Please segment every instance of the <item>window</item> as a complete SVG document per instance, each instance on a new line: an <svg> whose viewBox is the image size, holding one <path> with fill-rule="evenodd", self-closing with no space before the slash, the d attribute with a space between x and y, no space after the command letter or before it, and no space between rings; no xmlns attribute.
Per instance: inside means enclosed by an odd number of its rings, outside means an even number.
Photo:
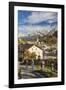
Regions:
<svg viewBox="0 0 66 90"><path fill-rule="evenodd" d="M33 52L33 47L32 50Z"/></svg>
<svg viewBox="0 0 66 90"><path fill-rule="evenodd" d="M37 48L36 49L37 51Z"/></svg>

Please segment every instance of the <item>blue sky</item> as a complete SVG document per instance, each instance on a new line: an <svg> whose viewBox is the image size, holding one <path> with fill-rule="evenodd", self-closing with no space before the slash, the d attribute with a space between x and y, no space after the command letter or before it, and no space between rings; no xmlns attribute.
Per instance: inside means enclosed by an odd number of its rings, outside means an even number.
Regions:
<svg viewBox="0 0 66 90"><path fill-rule="evenodd" d="M40 31L41 32L47 31L48 32L54 28L58 29L57 28L57 22L58 24L57 20L57 16L58 17L56 12L52 12L38 11L29 11L23 10L19 10L18 13L18 26L19 34L21 34L23 36L27 36L29 34L35 34Z"/></svg>

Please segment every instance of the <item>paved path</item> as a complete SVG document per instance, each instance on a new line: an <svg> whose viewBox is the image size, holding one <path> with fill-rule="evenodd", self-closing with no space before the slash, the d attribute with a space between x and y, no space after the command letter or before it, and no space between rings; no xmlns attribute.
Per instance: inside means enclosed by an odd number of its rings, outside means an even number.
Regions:
<svg viewBox="0 0 66 90"><path fill-rule="evenodd" d="M26 66L21 65L20 68L21 68L21 72L22 78L26 79L33 78L44 78L44 76L37 72L32 71L32 67L30 66L29 65L27 69Z"/></svg>

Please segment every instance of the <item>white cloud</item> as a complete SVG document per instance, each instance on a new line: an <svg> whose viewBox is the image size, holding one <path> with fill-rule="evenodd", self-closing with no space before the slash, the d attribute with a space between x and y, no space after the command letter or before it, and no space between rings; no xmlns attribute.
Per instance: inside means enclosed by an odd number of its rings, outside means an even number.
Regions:
<svg viewBox="0 0 66 90"><path fill-rule="evenodd" d="M19 28L19 32L23 34L23 37L25 34L25 36L29 34L37 34L37 32L47 33L55 27L55 26L50 27L49 25L47 26L34 25L21 25Z"/></svg>
<svg viewBox="0 0 66 90"><path fill-rule="evenodd" d="M51 24L55 22L57 22L57 20L55 19L52 19L48 20L48 23Z"/></svg>
<svg viewBox="0 0 66 90"><path fill-rule="evenodd" d="M57 13L53 12L32 12L32 14L26 18L28 19L25 21L31 24L33 24L38 23L43 21L50 20L56 21L57 19ZM51 23L51 22L50 21L50 23Z"/></svg>

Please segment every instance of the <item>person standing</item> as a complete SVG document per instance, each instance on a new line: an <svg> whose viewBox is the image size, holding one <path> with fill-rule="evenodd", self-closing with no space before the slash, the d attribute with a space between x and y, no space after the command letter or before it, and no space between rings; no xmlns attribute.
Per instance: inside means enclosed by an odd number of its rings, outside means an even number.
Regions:
<svg viewBox="0 0 66 90"><path fill-rule="evenodd" d="M43 59L41 62L41 70L44 70L45 65L45 61Z"/></svg>
<svg viewBox="0 0 66 90"><path fill-rule="evenodd" d="M34 60L32 60L32 71L34 71Z"/></svg>

